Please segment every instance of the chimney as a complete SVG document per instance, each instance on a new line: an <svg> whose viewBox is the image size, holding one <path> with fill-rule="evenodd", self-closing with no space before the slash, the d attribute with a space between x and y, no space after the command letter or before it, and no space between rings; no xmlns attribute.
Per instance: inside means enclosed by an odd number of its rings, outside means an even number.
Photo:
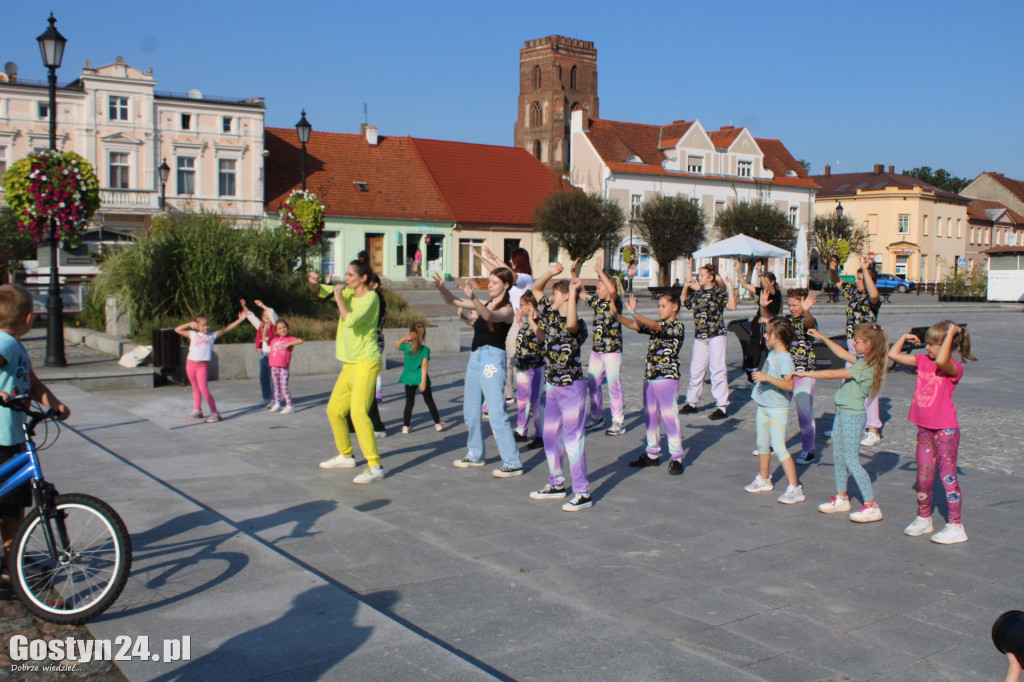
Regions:
<svg viewBox="0 0 1024 682"><path fill-rule="evenodd" d="M378 146L378 127L374 125L364 123L360 125L360 133L364 135L367 141L370 146Z"/></svg>
<svg viewBox="0 0 1024 682"><path fill-rule="evenodd" d="M829 178L831 174L831 170L830 165L825 165L824 168L824 176Z"/></svg>
<svg viewBox="0 0 1024 682"><path fill-rule="evenodd" d="M893 165L889 165L888 168L888 173L890 174L894 174L894 167Z"/></svg>
<svg viewBox="0 0 1024 682"><path fill-rule="evenodd" d="M883 164L874 164L873 169L873 173L877 175L882 173L883 171Z"/></svg>

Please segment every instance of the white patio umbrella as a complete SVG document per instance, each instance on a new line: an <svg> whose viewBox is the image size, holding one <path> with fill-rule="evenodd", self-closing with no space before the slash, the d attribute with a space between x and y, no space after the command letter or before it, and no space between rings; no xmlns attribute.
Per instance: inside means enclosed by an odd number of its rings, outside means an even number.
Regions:
<svg viewBox="0 0 1024 682"><path fill-rule="evenodd" d="M745 235L737 235L727 239L716 242L693 253L692 258L713 258L717 257L726 258L734 257L757 258L787 258L791 256L790 252Z"/></svg>
<svg viewBox="0 0 1024 682"><path fill-rule="evenodd" d="M797 241L795 248L796 268L796 274L798 278L804 278L809 276L809 262L808 247L807 230L806 226L800 226Z"/></svg>

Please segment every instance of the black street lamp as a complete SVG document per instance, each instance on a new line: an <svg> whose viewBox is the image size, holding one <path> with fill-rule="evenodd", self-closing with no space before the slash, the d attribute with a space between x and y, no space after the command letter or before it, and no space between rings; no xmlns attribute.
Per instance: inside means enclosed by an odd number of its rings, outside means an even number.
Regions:
<svg viewBox="0 0 1024 682"><path fill-rule="evenodd" d="M161 210L166 210L166 184L168 180L170 172L170 168L166 162L166 159L163 159L162 164L158 167L158 171L161 184L161 205L160 203Z"/></svg>
<svg viewBox="0 0 1024 682"><path fill-rule="evenodd" d="M306 191L306 145L308 142L312 128L311 124L307 121L304 109L303 108L300 121L295 125L297 132L299 141L302 147L301 185L303 191Z"/></svg>
<svg viewBox="0 0 1024 682"><path fill-rule="evenodd" d="M47 303L48 325L45 366L66 366L63 331L63 302L61 296L59 277L59 247L56 223L51 213L50 222L50 245L51 249L50 278ZM56 70L61 66L66 40L55 27L56 20L51 12L48 29L37 38L44 65L48 69L49 101L49 149L56 152L56 91L57 81Z"/></svg>
<svg viewBox="0 0 1024 682"><path fill-rule="evenodd" d="M836 213L837 219L841 220L844 212L841 202L837 202Z"/></svg>

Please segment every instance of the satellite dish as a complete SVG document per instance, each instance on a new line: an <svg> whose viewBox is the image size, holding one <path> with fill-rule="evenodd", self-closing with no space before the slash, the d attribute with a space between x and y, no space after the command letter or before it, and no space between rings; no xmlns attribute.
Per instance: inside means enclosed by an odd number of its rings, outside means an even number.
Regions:
<svg viewBox="0 0 1024 682"><path fill-rule="evenodd" d="M17 75L17 65L13 61L9 61L5 63L4 70L8 76L12 76Z"/></svg>
<svg viewBox="0 0 1024 682"><path fill-rule="evenodd" d="M188 93L188 98L193 99L202 99L203 96L200 90L193 88Z"/></svg>

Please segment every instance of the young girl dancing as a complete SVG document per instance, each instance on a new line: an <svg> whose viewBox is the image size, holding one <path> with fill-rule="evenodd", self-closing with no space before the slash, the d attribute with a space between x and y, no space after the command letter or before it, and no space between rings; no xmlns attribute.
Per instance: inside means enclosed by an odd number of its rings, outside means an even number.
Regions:
<svg viewBox="0 0 1024 682"><path fill-rule="evenodd" d="M668 472L672 475L680 475L683 471L682 459L685 455L676 407L676 399L680 379L678 356L685 336L685 326L675 318L680 308L678 294L663 294L658 301L658 320L652 320L636 313L637 299L631 294L626 313L615 313L618 321L625 326L650 337L645 369L644 398L647 445L646 450L630 466L635 467L658 466L660 461L659 415L666 432L670 457Z"/></svg>
<svg viewBox="0 0 1024 682"><path fill-rule="evenodd" d="M858 460L858 446L867 417L864 402L877 396L885 381L887 357L887 341L885 331L875 323L861 324L853 331L853 346L857 355L840 346L816 329L807 332L813 337L823 339L835 355L852 365L841 369L797 371L797 375L823 379L845 379L834 398L837 411L833 427L833 448L836 495L818 506L819 511L826 513L849 512L851 506L847 490L848 477L851 473L864 499L863 508L848 515L851 521L863 523L883 520L883 515L874 498L870 478Z"/></svg>
<svg viewBox="0 0 1024 682"><path fill-rule="evenodd" d="M682 290L682 301L686 308L693 309L695 331L690 369L690 377L686 401L678 413L685 414L694 413L702 392L706 373L710 367L712 382L712 392L717 407L708 417L712 420L726 419L729 393L726 363L727 331L724 319L724 310L736 310L736 303L732 280L728 277L724 279L725 288L718 287L717 269L712 265L704 265L699 269L697 282L692 279L692 259L687 259L687 281Z"/></svg>
<svg viewBox="0 0 1024 682"><path fill-rule="evenodd" d="M411 418L417 390L421 393L433 419L436 431L441 431L443 427L437 408L433 400L428 370L430 350L425 344L426 329L423 323L415 322L410 325L409 333L395 343L395 349L404 352L404 367L399 382L405 386L406 403L405 403L402 433L407 435L411 430Z"/></svg>
<svg viewBox="0 0 1024 682"><path fill-rule="evenodd" d="M797 370L812 371L816 368L816 359L812 340L807 331L816 328L816 320L810 311L816 300L816 295L805 288L789 289L787 296L789 314L785 317L792 323L793 339L789 351ZM793 384L792 399L797 409L798 421L801 432L802 450L795 460L799 464L809 464L815 460L815 428L813 403L815 379L804 376L793 376Z"/></svg>
<svg viewBox="0 0 1024 682"><path fill-rule="evenodd" d="M275 412L279 410L281 414L290 414L294 412L291 393L289 387L290 365L293 348L304 341L291 335L288 323L282 319L276 322L275 334L270 343L269 363L273 387L273 403L269 410ZM281 402L282 396L286 405L281 409Z"/></svg>
<svg viewBox="0 0 1024 682"><path fill-rule="evenodd" d="M622 360L622 339L621 324L615 315L621 308L620 298L621 284L606 275L602 267L603 258L599 255L595 261L595 271L599 279L595 293L584 300L595 311L592 332L592 349L589 357L587 381L590 407L590 413L586 425L587 431L604 427L602 381L607 377L608 388L612 418L612 427L606 430L606 435L617 436L625 434L623 410L623 396L620 375Z"/></svg>
<svg viewBox="0 0 1024 682"><path fill-rule="evenodd" d="M754 480L744 488L748 493L765 492L773 490L769 468L773 450L783 469L788 485L784 494L777 498L778 502L785 504L794 504L806 500L797 476L795 465L787 449L785 435L789 411L789 394L794 388L793 375L796 368L789 351L794 336L792 323L786 318L775 318L766 322L764 340L770 352L761 370L755 370L752 374L755 384L751 397L757 405L756 422L757 453L759 460L759 471Z"/></svg>
<svg viewBox="0 0 1024 682"><path fill-rule="evenodd" d="M536 299L531 291L527 291L520 297L520 308L516 313L520 326L513 358L516 368L517 424L514 435L516 442L526 442L529 449L543 447L540 405L541 390L544 376L543 346L534 328L537 323ZM531 414L534 422L534 438L529 440L527 434Z"/></svg>
<svg viewBox="0 0 1024 682"><path fill-rule="evenodd" d="M554 284L550 300L544 297L543 290L548 281L563 270L562 264L555 264L532 284L532 290L538 301L538 321L530 320L539 338L543 339L547 382L546 387L543 438L550 475L546 487L530 493L531 499L558 499L566 496L562 464L563 456L568 458L574 496L561 507L564 511L575 512L592 506L584 448L584 421L586 413L586 387L580 361L580 348L587 336L586 324L578 318L577 305L581 284L580 279L562 280ZM578 265L578 259L573 268L574 273Z"/></svg>
<svg viewBox="0 0 1024 682"><path fill-rule="evenodd" d="M904 354L902 348L905 342L922 343L914 334L903 334L893 345L887 356L894 361L917 369L917 380L908 419L918 426L916 455L918 515L903 533L914 537L933 532L932 513L932 491L937 468L946 494L948 513L948 524L931 538L934 543L947 544L964 542L968 539L961 521L962 500L957 475L957 464L960 430L952 395L964 372L963 364L951 359L954 345L963 361L974 360L968 331L947 320L931 325L925 336L926 355Z"/></svg>
<svg viewBox="0 0 1024 682"><path fill-rule="evenodd" d="M186 364L186 373L193 390L194 409L186 418L190 420L203 419L202 401L204 397L211 411L205 422L210 423L220 422L222 419L208 386L208 365L212 358L213 345L216 339L232 330L247 318L245 311L240 311L236 320L221 330L210 332L210 323L205 313L200 313L195 316L194 320L177 326L174 331L179 335L190 340L190 344Z"/></svg>
<svg viewBox="0 0 1024 682"><path fill-rule="evenodd" d="M247 307L245 299L241 299L240 303L247 320L256 328L256 350L260 355L260 382L263 407L269 407L273 402L273 391L269 361L270 347L269 343L273 336L278 317L275 311L258 300L254 300L254 304L264 310L259 320Z"/></svg>

